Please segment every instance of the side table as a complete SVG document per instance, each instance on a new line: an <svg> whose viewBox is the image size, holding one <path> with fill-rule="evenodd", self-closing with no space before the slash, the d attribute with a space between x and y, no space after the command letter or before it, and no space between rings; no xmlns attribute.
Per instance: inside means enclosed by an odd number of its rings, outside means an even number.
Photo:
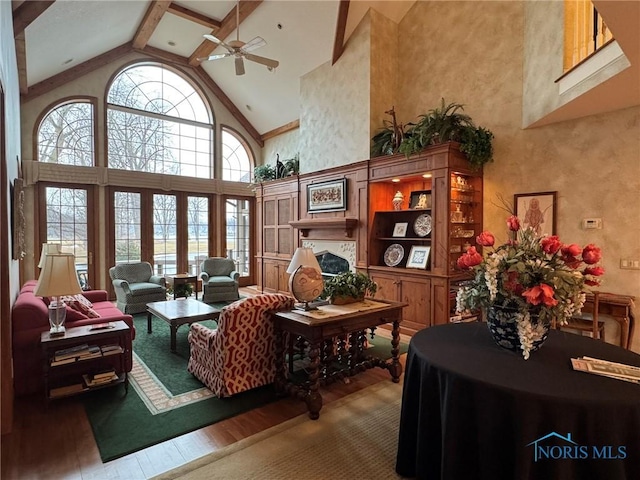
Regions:
<svg viewBox="0 0 640 480"><path fill-rule="evenodd" d="M167 276L167 283L173 287L173 299L175 300L177 296L176 293L176 287L189 284L193 285L196 301L198 298L197 279L196 275L192 275L187 273L171 275ZM187 297L186 293L184 296Z"/></svg>
<svg viewBox="0 0 640 480"><path fill-rule="evenodd" d="M132 342L130 327L123 321L110 322L111 328L98 328L94 325L87 325L67 329L64 336L51 337L49 331L42 332L40 341L42 353L43 369L46 402L52 400L107 387L123 384L127 393L129 380L125 365L125 359L130 352ZM118 378L98 386L89 386L83 377L106 369L112 369ZM84 345L92 347L95 353L84 356L71 356L65 361L56 360L56 352L76 347Z"/></svg>

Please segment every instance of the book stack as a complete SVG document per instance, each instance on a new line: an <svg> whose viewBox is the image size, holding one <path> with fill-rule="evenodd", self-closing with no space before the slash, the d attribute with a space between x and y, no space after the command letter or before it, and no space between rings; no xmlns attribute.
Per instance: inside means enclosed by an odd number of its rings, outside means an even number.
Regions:
<svg viewBox="0 0 640 480"><path fill-rule="evenodd" d="M576 370L608 377L633 383L640 384L640 367L623 364L590 357L571 358L573 369Z"/></svg>
<svg viewBox="0 0 640 480"><path fill-rule="evenodd" d="M122 347L118 344L111 344L109 345L105 345L101 346L102 355L105 356L117 354L121 353L124 351Z"/></svg>
<svg viewBox="0 0 640 480"><path fill-rule="evenodd" d="M83 378L85 383L88 387L94 387L109 383L119 378L113 369L109 369L101 371L90 374L83 374Z"/></svg>
<svg viewBox="0 0 640 480"><path fill-rule="evenodd" d="M102 352L100 346L94 345L83 344L65 349L59 350L54 353L54 357L51 362L51 366L56 366L102 356Z"/></svg>

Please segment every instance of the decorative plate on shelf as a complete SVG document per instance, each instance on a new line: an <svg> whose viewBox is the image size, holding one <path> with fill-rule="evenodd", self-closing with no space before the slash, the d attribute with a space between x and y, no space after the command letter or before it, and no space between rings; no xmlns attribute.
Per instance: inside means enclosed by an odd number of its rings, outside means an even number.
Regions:
<svg viewBox="0 0 640 480"><path fill-rule="evenodd" d="M427 235L431 232L432 228L432 219L431 215L427 214L423 214L418 216L414 222L414 231L418 236L423 237Z"/></svg>
<svg viewBox="0 0 640 480"><path fill-rule="evenodd" d="M397 265L401 262L404 257L404 249L402 245L398 244L391 244L386 250L384 254L384 261L386 265L392 267Z"/></svg>

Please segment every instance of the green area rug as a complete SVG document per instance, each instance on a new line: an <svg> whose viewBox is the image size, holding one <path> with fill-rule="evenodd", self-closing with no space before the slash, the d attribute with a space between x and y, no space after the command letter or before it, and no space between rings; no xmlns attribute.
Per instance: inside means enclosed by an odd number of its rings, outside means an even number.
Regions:
<svg viewBox="0 0 640 480"><path fill-rule="evenodd" d="M84 405L103 463L217 422L277 400L275 390L271 385L247 391L226 399L217 398L186 370L189 354L189 348L187 338L188 326L182 326L177 333L177 353L170 353L170 335L168 323L154 318L152 335L147 333L146 314L134 316L136 338L133 343L134 357L134 367L130 375L131 384L126 395L122 386L92 392L83 397ZM389 339L376 337L378 344L367 350L367 354L386 358L390 357ZM215 322L201 322L209 327L215 327ZM406 352L407 346L401 343L401 353Z"/></svg>

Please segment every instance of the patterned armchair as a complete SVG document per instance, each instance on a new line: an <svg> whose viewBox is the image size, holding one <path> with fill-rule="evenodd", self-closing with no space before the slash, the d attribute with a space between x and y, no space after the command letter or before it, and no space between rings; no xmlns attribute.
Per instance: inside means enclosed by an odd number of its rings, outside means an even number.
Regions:
<svg viewBox="0 0 640 480"><path fill-rule="evenodd" d="M153 275L153 270L151 264L147 262L139 262L135 263L120 264L110 268L109 273L115 290L117 302L117 306L123 313L132 314L145 312L147 303L166 300L166 287L164 277Z"/></svg>
<svg viewBox="0 0 640 480"><path fill-rule="evenodd" d="M223 308L218 320L218 328L213 330L197 323L191 325L188 337L190 348L190 357L187 370L202 382L218 397L226 397L271 383L275 380L276 364L274 327L270 312L294 308L294 299L283 294L264 294L235 302Z"/></svg>
<svg viewBox="0 0 640 480"><path fill-rule="evenodd" d="M239 272L236 271L236 267L234 261L228 258L218 257L212 257L202 261L200 278L201 276L203 287L203 302L210 303L228 301L235 301L239 299L238 286Z"/></svg>

